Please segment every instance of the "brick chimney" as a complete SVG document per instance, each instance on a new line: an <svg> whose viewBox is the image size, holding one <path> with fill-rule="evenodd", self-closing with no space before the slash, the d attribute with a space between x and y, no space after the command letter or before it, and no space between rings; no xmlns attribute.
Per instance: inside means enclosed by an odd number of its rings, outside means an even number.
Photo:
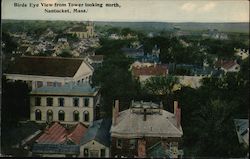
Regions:
<svg viewBox="0 0 250 159"><path fill-rule="evenodd" d="M112 124L115 126L117 123L117 118L119 115L119 100L115 100L115 106L113 108L113 113Z"/></svg>
<svg viewBox="0 0 250 159"><path fill-rule="evenodd" d="M176 115L176 113L178 106L178 101L174 101L174 108L173 112L174 110L174 115Z"/></svg>
<svg viewBox="0 0 250 159"><path fill-rule="evenodd" d="M174 113L177 125L177 128L180 128L181 124L181 108L179 108L178 103L178 101L174 101Z"/></svg>

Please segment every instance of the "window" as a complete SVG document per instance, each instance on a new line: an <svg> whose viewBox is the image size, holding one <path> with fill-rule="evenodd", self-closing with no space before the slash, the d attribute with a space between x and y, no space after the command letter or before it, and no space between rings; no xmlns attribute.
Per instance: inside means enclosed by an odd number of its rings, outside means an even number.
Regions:
<svg viewBox="0 0 250 159"><path fill-rule="evenodd" d="M116 142L116 147L118 148L122 148L122 140L121 139L117 139Z"/></svg>
<svg viewBox="0 0 250 159"><path fill-rule="evenodd" d="M130 146L128 147L131 149L135 149L136 140L134 139L130 139L129 142Z"/></svg>
<svg viewBox="0 0 250 159"><path fill-rule="evenodd" d="M35 112L35 120L40 121L41 119L41 112L38 108Z"/></svg>
<svg viewBox="0 0 250 159"><path fill-rule="evenodd" d="M89 122L89 112L88 111L84 111L83 113L83 117L85 122Z"/></svg>
<svg viewBox="0 0 250 159"><path fill-rule="evenodd" d="M73 105L74 107L78 107L79 105L79 98L73 98Z"/></svg>
<svg viewBox="0 0 250 159"><path fill-rule="evenodd" d="M105 157L105 149L101 149L101 156L99 157Z"/></svg>
<svg viewBox="0 0 250 159"><path fill-rule="evenodd" d="M53 106L53 98L50 98L50 97L46 99L47 101L47 106Z"/></svg>
<svg viewBox="0 0 250 159"><path fill-rule="evenodd" d="M72 120L76 121L79 121L79 112L78 111L74 111L73 113L73 117L74 119Z"/></svg>
<svg viewBox="0 0 250 159"><path fill-rule="evenodd" d="M89 106L89 98L84 98L84 106L87 107Z"/></svg>
<svg viewBox="0 0 250 159"><path fill-rule="evenodd" d="M88 157L89 155L89 153L88 148L84 148L84 157Z"/></svg>
<svg viewBox="0 0 250 159"><path fill-rule="evenodd" d="M64 98L58 98L58 103L60 107L63 107L64 105Z"/></svg>
<svg viewBox="0 0 250 159"><path fill-rule="evenodd" d="M53 121L53 111L52 110L48 110L47 113L47 121L49 122Z"/></svg>
<svg viewBox="0 0 250 159"><path fill-rule="evenodd" d="M58 113L58 120L60 121L64 121L65 119L65 115L64 111L60 110Z"/></svg>
<svg viewBox="0 0 250 159"><path fill-rule="evenodd" d="M35 97L35 106L41 106L41 97Z"/></svg>
<svg viewBox="0 0 250 159"><path fill-rule="evenodd" d="M37 88L38 88L43 86L43 82L41 81L37 81Z"/></svg>
<svg viewBox="0 0 250 159"><path fill-rule="evenodd" d="M53 86L53 82L47 82L47 86Z"/></svg>

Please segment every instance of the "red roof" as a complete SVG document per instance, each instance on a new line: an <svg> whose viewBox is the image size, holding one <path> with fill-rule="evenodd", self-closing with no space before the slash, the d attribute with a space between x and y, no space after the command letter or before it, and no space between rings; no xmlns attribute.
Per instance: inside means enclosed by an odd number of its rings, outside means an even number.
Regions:
<svg viewBox="0 0 250 159"><path fill-rule="evenodd" d="M60 123L56 122L50 127L45 129L44 133L36 140L37 142L38 143L43 144L48 143L53 144L57 144L61 143L65 141L65 136L67 135L67 131L66 130Z"/></svg>
<svg viewBox="0 0 250 159"><path fill-rule="evenodd" d="M63 143L69 139L76 144L79 144L81 139L85 134L85 133L87 130L87 126L81 123L78 123L73 130L73 131L70 132L65 128L58 122L56 122L52 124L51 127L45 129L44 132L36 141L39 144L59 144Z"/></svg>
<svg viewBox="0 0 250 159"><path fill-rule="evenodd" d="M237 65L237 62L233 60L220 60L216 62L215 66L224 68L225 69L229 69L234 66Z"/></svg>
<svg viewBox="0 0 250 159"><path fill-rule="evenodd" d="M78 123L75 128L68 136L68 138L76 144L80 144L80 141L81 139L85 134L87 130L87 127L81 123Z"/></svg>
<svg viewBox="0 0 250 159"><path fill-rule="evenodd" d="M161 65L157 64L159 65L148 66L142 67L133 67L132 70L133 75L137 76L144 75L149 75L158 76L162 75L163 76L167 75L167 69L168 69L166 65Z"/></svg>

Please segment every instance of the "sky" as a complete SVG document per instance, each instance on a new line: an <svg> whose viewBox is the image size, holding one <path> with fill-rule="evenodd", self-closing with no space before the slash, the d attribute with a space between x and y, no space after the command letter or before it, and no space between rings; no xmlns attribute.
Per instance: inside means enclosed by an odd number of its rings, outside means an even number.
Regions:
<svg viewBox="0 0 250 159"><path fill-rule="evenodd" d="M141 22L141 21L164 22L249 22L249 1L247 0L173 0L2 0L2 19L43 20L71 20L84 21L88 20L93 21L136 21ZM53 7L47 7L47 9L70 9L72 12L74 8L81 9L88 9L88 13L45 13L46 7L42 7L40 3L51 3ZM111 3L117 3L122 7L87 7L69 7L67 2L76 3L104 3L102 4ZM24 3L28 5L27 7L14 7L14 3ZM55 3L64 3L68 5L65 7L54 7ZM29 3L37 4L40 6L33 8L29 7Z"/></svg>

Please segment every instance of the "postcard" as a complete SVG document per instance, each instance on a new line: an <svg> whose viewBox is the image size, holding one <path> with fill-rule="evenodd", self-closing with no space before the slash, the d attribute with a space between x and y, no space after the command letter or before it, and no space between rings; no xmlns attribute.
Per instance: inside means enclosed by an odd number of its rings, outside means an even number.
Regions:
<svg viewBox="0 0 250 159"><path fill-rule="evenodd" d="M249 1L245 0L218 1L212 0L89 0L2 0L1 63L1 157L57 157L136 158L245 158L249 157L249 38Z"/></svg>

